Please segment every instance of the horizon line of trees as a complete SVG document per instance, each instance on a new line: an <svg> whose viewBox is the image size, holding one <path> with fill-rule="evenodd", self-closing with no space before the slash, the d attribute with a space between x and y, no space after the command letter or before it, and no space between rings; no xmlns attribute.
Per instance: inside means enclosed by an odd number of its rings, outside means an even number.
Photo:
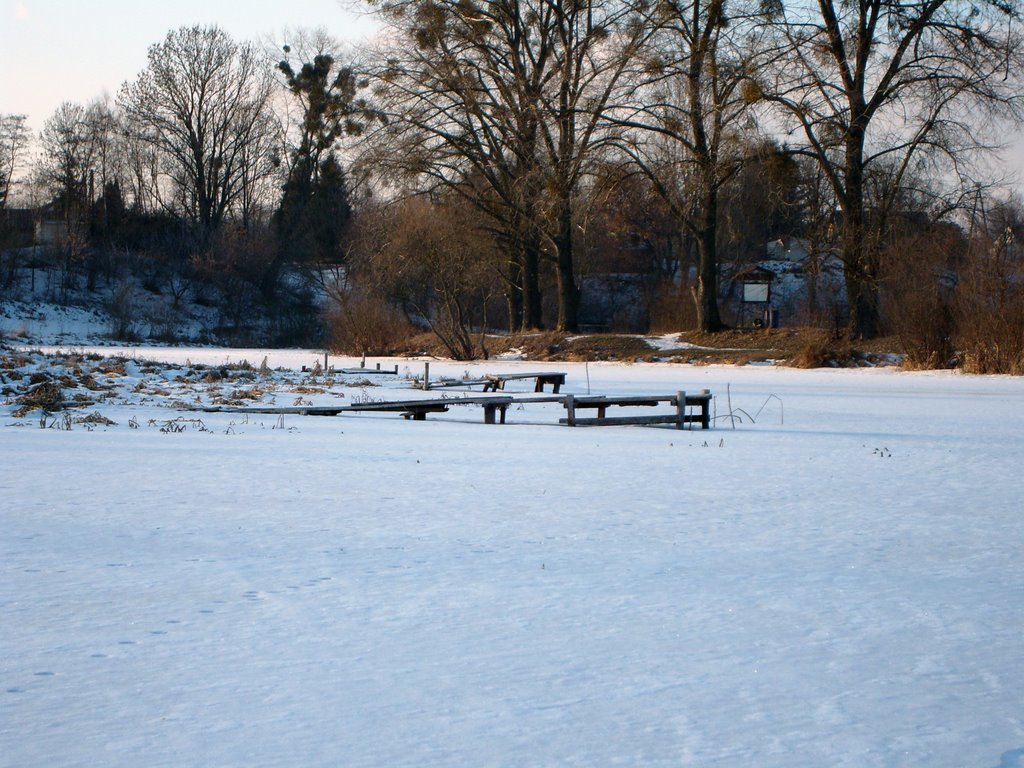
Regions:
<svg viewBox="0 0 1024 768"><path fill-rule="evenodd" d="M343 310L375 300L430 328L450 328L460 356L473 353L472 327L579 329L583 277L601 271L643 271L693 309L685 314L701 331L722 331L722 264L750 264L763 258L765 242L783 236L804 238L814 262L833 254L842 262L847 336L867 339L890 329L886 279L906 266L894 256L912 221L918 235L956 223L962 236L943 261L949 271L983 229L980 210L995 210L999 182L984 165L993 138L1022 120L1020 3L1006 0L820 0L797 3L760 0L371 0L386 29L374 45L344 53L324 32L298 33L277 58L214 27L183 27L149 48L147 67L115 96L83 105L64 103L44 123L32 176L38 203L47 203L92 245L163 249L209 274L232 272L267 307L274 302L287 271L298 266ZM24 115L0 115L0 209L7 207L31 142Z"/></svg>

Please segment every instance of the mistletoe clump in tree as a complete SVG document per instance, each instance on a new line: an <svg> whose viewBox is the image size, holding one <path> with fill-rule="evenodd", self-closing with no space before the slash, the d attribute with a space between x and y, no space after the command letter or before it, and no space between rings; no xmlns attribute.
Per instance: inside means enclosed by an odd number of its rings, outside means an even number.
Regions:
<svg viewBox="0 0 1024 768"><path fill-rule="evenodd" d="M336 67L334 56L322 52L296 70L286 58L277 66L285 78L287 88L300 104L302 111L297 140L290 153L290 164L280 205L275 217L279 242L279 263L288 260L304 263L337 264L342 260L342 237L351 215L346 175L335 150L341 137L362 133L366 104L355 96L363 85L351 67ZM284 46L285 55L291 54L291 47Z"/></svg>

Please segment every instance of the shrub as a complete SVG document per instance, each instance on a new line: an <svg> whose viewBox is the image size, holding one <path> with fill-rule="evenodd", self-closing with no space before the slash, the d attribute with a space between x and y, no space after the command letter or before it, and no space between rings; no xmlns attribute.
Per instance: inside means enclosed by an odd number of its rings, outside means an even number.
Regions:
<svg viewBox="0 0 1024 768"><path fill-rule="evenodd" d="M684 285L680 286L669 280L663 280L656 288L650 304L650 321L649 332L654 333L666 333L697 328L697 320L696 305L688 287Z"/></svg>
<svg viewBox="0 0 1024 768"><path fill-rule="evenodd" d="M819 329L808 334L806 343L792 358L791 363L794 367L803 368L838 367L847 367L855 363L855 355L848 342L833 331Z"/></svg>
<svg viewBox="0 0 1024 768"><path fill-rule="evenodd" d="M357 355L380 355L393 354L401 343L416 331L402 315L378 295L349 294L336 298L326 316L327 346L331 353Z"/></svg>
<svg viewBox="0 0 1024 768"><path fill-rule="evenodd" d="M887 314L892 331L904 356L904 364L909 367L926 369L945 368L953 366L956 358L953 341L956 329L956 317L949 288L942 283L943 278L925 273L915 280L908 276L898 293L898 300L890 301Z"/></svg>
<svg viewBox="0 0 1024 768"><path fill-rule="evenodd" d="M110 322L110 334L114 339L133 340L138 338L134 327L136 322L136 301L135 290L131 283L126 281L119 284L115 287L107 306Z"/></svg>
<svg viewBox="0 0 1024 768"><path fill-rule="evenodd" d="M955 309L958 321L956 340L963 369L971 373L1024 375L1024 276L1018 266L1011 261L998 258L984 258L975 261L962 274Z"/></svg>
<svg viewBox="0 0 1024 768"><path fill-rule="evenodd" d="M952 269L962 244L958 232L949 228L937 228L898 239L890 245L885 255L886 269L883 287L883 312L904 356L904 364L913 368L948 368L955 364L954 338L957 320L954 308L954 273Z"/></svg>

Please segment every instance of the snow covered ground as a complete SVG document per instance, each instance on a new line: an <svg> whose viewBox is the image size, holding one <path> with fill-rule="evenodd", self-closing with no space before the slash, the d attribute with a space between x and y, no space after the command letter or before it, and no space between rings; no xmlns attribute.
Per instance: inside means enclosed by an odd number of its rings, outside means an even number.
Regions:
<svg viewBox="0 0 1024 768"><path fill-rule="evenodd" d="M501 370L566 370L568 392L668 393L709 388L715 396L716 429L707 432L649 428L570 429L556 426L559 405L510 409L506 426L484 426L478 409L461 408L414 423L392 414L313 417L182 412L180 403L213 401L187 366L248 362L289 369L220 388L261 388L260 403L326 402L411 397L407 380L309 379L297 370L318 360L316 351L146 349L106 379L94 409L117 423L40 429L38 415L14 417L14 402L0 408L0 766L902 766L1024 767L1024 480L1024 379L878 370L805 371L764 367L431 362L431 375L457 377ZM397 361L402 374L420 375L422 362ZM144 358L175 362L182 368L148 365Z"/></svg>

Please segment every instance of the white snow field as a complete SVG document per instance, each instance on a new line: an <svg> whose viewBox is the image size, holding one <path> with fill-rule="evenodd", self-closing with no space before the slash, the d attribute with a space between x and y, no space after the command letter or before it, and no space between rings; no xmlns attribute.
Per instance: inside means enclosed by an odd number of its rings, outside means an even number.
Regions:
<svg viewBox="0 0 1024 768"><path fill-rule="evenodd" d="M182 413L145 400L99 406L117 425L60 432L0 410L0 766L651 766L1021 768L1024 757L1024 379L872 370L804 371L762 367L522 363L434 363L432 376L503 370L566 370L568 392L605 392L670 393L708 388L716 395L714 430L558 427L556 404L509 410L507 425L484 425L479 408L458 408L418 423L393 414L275 417L201 413L207 431L162 432L156 425ZM214 362L267 355L272 366L312 364L317 353L147 348L138 357ZM407 397L396 380L372 391L375 397ZM757 422L724 420L729 401ZM423 363L398 362L418 374Z"/></svg>

